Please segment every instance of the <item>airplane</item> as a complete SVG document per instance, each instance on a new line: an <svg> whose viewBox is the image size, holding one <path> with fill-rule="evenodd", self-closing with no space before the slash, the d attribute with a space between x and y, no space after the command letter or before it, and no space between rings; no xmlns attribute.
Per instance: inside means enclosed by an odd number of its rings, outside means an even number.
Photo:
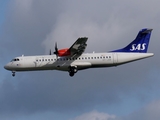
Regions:
<svg viewBox="0 0 160 120"><path fill-rule="evenodd" d="M124 48L102 53L84 53L85 50L87 46L86 42L87 42L88 38L86 37L82 37L77 39L75 43L69 48L62 49L58 50L57 43L55 43L55 51L52 55L50 50L50 55L32 56L25 56L23 55L19 57L16 57L13 59L7 64L3 67L7 70L12 71L12 76L15 76L15 73L21 71L28 71L49 70L53 70L68 71L71 77L80 70L89 69L87 68L92 68L109 67L116 66L124 64L142 59L154 56L154 53L147 53L148 48L152 29L146 28L140 30L136 38L129 44L125 47Z"/></svg>

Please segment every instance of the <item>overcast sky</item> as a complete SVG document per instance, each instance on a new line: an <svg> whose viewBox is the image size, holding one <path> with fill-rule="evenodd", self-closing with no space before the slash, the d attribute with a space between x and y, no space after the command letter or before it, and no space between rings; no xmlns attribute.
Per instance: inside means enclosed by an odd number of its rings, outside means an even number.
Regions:
<svg viewBox="0 0 160 120"><path fill-rule="evenodd" d="M7 120L47 120L105 120L152 120L150 119L159 120L160 118L160 87L159 89L160 81L159 46L160 42L159 38L160 24L160 13L159 0L135 0L131 1L125 0L118 1L114 0L1 0L0 3L0 74L0 119ZM69 77L68 72L52 71L25 72L17 73L14 79L11 75L11 72L5 70L3 66L13 58L17 56L26 55L37 55L48 54L50 49L54 50L54 45L56 41L58 44L58 48L66 48L71 46L78 37L88 37L86 52L105 52L126 46L129 43L135 38L139 30L146 27L149 28L153 28L153 30L149 47L149 52L155 53L154 57L112 68L90 69L78 72L73 78Z"/></svg>

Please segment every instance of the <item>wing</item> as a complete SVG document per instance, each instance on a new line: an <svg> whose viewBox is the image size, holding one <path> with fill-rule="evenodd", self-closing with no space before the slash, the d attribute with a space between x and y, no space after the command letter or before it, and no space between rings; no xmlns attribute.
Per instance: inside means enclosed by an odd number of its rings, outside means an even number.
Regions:
<svg viewBox="0 0 160 120"><path fill-rule="evenodd" d="M69 50L71 54L71 56L81 55L85 50L85 49L87 45L86 43L88 39L87 37L81 37L83 38L78 38L74 44L69 48Z"/></svg>

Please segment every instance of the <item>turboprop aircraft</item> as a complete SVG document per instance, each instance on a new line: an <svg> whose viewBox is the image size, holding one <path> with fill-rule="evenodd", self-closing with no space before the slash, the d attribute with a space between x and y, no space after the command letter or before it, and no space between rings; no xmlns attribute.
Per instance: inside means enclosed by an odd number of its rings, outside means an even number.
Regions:
<svg viewBox="0 0 160 120"><path fill-rule="evenodd" d="M5 69L12 71L12 76L15 76L15 72L24 71L48 70L53 70L68 71L70 76L74 76L74 74L78 72L76 71L92 68L109 67L121 65L127 63L146 58L150 57L154 55L153 53L147 53L147 51L149 44L152 29L145 28L145 29L140 30L136 38L130 44L125 47L121 49L115 50L109 52L97 53L84 53L85 49L87 46L86 41L87 43L88 38L84 37L78 38L76 42L69 48L63 49L58 50L57 46L57 42L55 45L55 50L54 54L37 56L25 56L23 55L19 57L16 57L9 62L9 63L4 66Z"/></svg>

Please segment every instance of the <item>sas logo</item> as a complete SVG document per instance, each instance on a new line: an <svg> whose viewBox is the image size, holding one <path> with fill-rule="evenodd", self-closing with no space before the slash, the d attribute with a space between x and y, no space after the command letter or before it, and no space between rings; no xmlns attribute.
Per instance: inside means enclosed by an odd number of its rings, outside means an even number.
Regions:
<svg viewBox="0 0 160 120"><path fill-rule="evenodd" d="M132 49L131 47L130 51L141 50L145 50L146 46L146 43L142 43L144 44L132 44Z"/></svg>

